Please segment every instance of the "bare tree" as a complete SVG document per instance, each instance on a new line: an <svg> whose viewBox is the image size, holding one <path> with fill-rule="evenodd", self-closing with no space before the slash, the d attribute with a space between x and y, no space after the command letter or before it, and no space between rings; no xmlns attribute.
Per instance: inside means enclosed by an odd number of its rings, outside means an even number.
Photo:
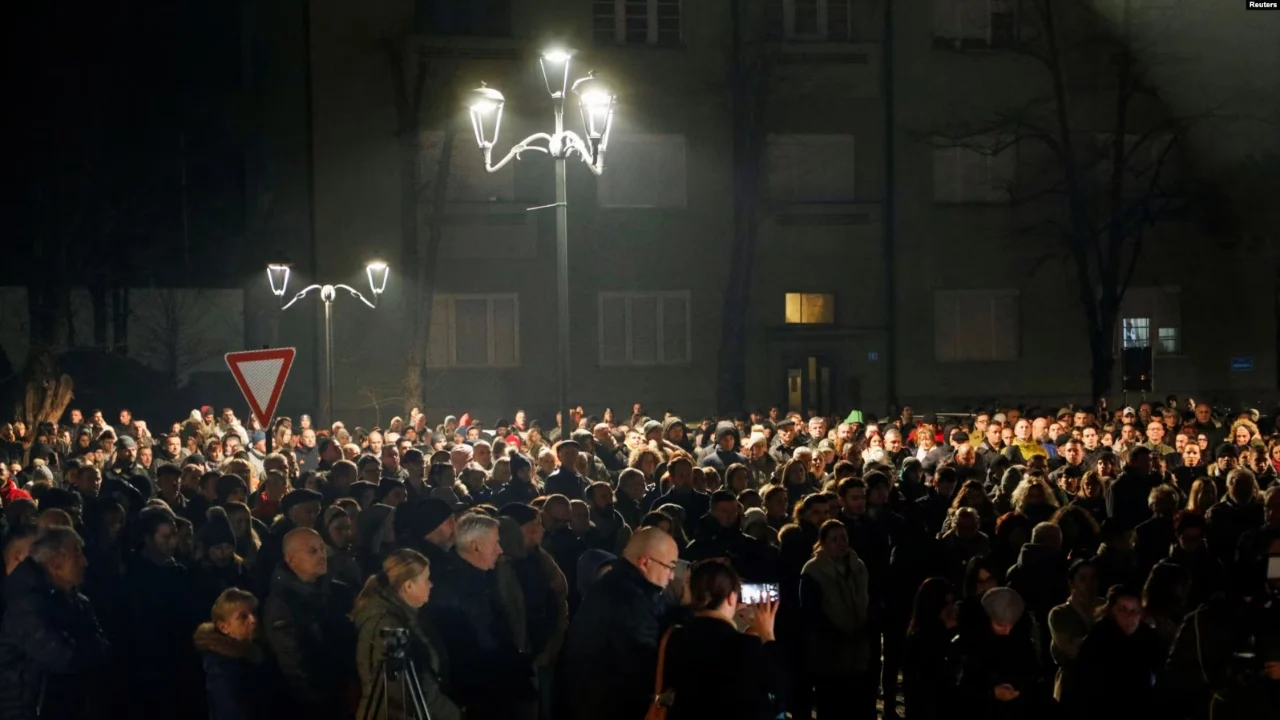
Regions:
<svg viewBox="0 0 1280 720"><path fill-rule="evenodd" d="M131 293L134 300L129 309L129 321L135 342L132 346L133 356L145 364L161 369L165 374L170 388L177 388L188 373L226 353L228 340L243 332L232 319L238 314L234 308L222 307L217 292L192 289L160 288Z"/></svg>
<svg viewBox="0 0 1280 720"><path fill-rule="evenodd" d="M1035 209L1038 220L1024 229L1054 236L1061 242L1047 246L1033 262L1063 259L1073 271L1075 291L1088 332L1092 398L1102 397L1111 387L1114 365L1114 346L1122 304L1140 262L1148 233L1158 222L1184 210L1189 199L1171 169L1171 159L1193 123L1211 114L1175 118L1163 103L1134 47L1126 12L1116 33L1089 6L1070 0L1020 0L1012 31L997 38L1002 50L1029 61L1035 72L1034 91L997 107L955 112L927 132L935 146L961 149L992 157L1016 147L1020 156L1043 157L1043 166L1003 187L1012 205ZM1084 108L1100 107L1101 125L1083 121Z"/></svg>

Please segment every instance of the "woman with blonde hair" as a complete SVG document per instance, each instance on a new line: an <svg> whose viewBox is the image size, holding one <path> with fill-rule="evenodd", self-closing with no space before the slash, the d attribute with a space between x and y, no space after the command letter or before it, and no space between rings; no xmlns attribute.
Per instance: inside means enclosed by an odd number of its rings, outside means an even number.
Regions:
<svg viewBox="0 0 1280 720"><path fill-rule="evenodd" d="M1057 498L1042 474L1034 471L1028 471L1024 476L1022 480L1012 494L1012 502L1014 510L1026 516L1034 524L1048 521L1053 515L1057 508Z"/></svg>
<svg viewBox="0 0 1280 720"><path fill-rule="evenodd" d="M442 656L420 624L420 609L428 602L432 586L429 563L425 556L411 549L400 549L392 553L382 562L380 571L368 579L356 600L351 617L358 631L356 662L363 692L356 717L385 720L410 716L413 698L404 696L403 684L393 681L384 683L382 674L388 648L399 643L404 649L406 660L411 662L432 720L462 720L462 711L447 695L441 677Z"/></svg>
<svg viewBox="0 0 1280 720"><path fill-rule="evenodd" d="M264 652L255 640L257 635L257 621L254 613L258 605L256 597L250 592L234 587L224 590L212 605L211 620L198 626L193 639L196 650L202 657L207 694L209 720L248 720L273 717L271 675L263 668Z"/></svg>
<svg viewBox="0 0 1280 720"><path fill-rule="evenodd" d="M250 496L257 492L259 481L258 473L254 465L248 461L240 458L233 458L224 463L223 472L229 474L233 474L241 478L246 483Z"/></svg>

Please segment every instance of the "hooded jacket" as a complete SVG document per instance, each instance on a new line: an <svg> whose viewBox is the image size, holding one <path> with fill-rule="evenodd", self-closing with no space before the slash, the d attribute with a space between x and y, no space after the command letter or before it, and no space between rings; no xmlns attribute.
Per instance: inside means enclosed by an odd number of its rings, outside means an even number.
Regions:
<svg viewBox="0 0 1280 720"><path fill-rule="evenodd" d="M356 663L362 689L360 705L356 717L383 720L408 717L412 706L405 699L402 685L391 681L387 684L385 698L378 693L381 677L380 670L386 657L385 630L399 629L408 631L406 657L414 662L414 669L432 720L461 720L463 711L446 693L447 679L443 677L444 666L440 649L435 647L418 622L418 614L393 594L380 587L366 597L351 618L357 630Z"/></svg>
<svg viewBox="0 0 1280 720"><path fill-rule="evenodd" d="M705 467L713 467L718 471L722 479L725 479L727 468L736 463L745 465L747 461L746 456L739 452L741 441L740 435L735 424L731 422L726 421L718 424L715 429L715 447L702 458L698 465ZM723 451L719 445L721 438L731 436L734 440L733 449L728 452Z"/></svg>

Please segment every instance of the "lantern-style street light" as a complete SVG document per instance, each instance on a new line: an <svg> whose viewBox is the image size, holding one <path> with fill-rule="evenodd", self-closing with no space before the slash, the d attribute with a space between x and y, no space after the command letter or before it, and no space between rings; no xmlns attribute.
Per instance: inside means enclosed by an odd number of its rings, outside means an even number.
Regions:
<svg viewBox="0 0 1280 720"><path fill-rule="evenodd" d="M554 131L535 133L517 143L495 164L491 157L499 136L505 99L501 92L483 85L471 93L468 103L470 117L478 146L482 153L486 172L495 172L526 151L544 152L556 162L556 190L557 260L559 350L559 392L558 407L561 414L561 439L568 439L571 432L568 393L570 365L568 274L566 162L574 154L597 176L601 175L616 102L615 96L604 83L590 74L570 84L572 52L559 47L542 53L540 65L546 88L553 101ZM583 135L564 128L564 103L571 92L576 98L582 119Z"/></svg>
<svg viewBox="0 0 1280 720"><path fill-rule="evenodd" d="M313 284L304 288L286 301L285 299L291 272L289 264L276 263L267 265L268 278L273 295L279 297L282 311L287 309L314 291L319 291L320 298L324 305L325 328L326 403L324 416L330 424L335 421L334 412L334 375L332 313L332 304L339 289L345 291L371 308L376 309L378 298L385 290L389 274L389 266L383 261L372 261L366 264L365 270L369 285L371 300L353 287L345 284Z"/></svg>

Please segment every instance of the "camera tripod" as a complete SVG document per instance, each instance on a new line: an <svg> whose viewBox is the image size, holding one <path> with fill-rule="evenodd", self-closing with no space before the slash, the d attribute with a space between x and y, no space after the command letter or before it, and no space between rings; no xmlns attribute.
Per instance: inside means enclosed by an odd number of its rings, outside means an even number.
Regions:
<svg viewBox="0 0 1280 720"><path fill-rule="evenodd" d="M370 698L363 714L362 720L372 720L378 716L378 708L381 707L381 717L385 720L430 720L426 699L420 684L414 663L405 656L403 648L388 654L375 670ZM401 705L398 716L392 716L390 700L396 691Z"/></svg>

